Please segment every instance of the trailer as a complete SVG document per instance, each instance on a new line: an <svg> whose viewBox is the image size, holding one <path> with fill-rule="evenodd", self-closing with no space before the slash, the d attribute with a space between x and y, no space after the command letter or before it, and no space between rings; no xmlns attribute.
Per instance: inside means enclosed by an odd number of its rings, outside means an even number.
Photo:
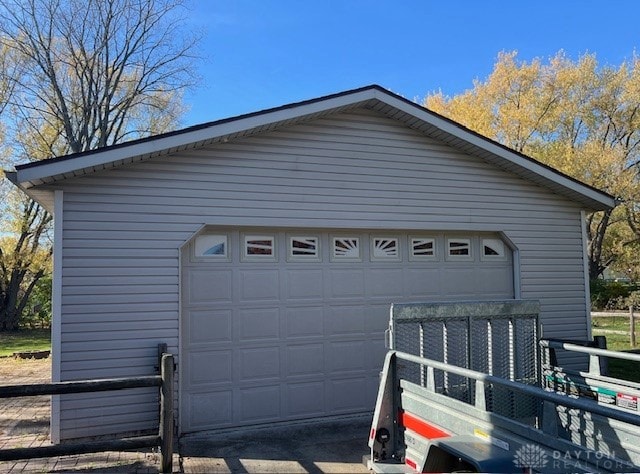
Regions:
<svg viewBox="0 0 640 474"><path fill-rule="evenodd" d="M640 363L640 355L605 350L589 343L543 339L538 317L539 306L536 301L510 300L497 302L463 303L424 303L392 306L387 342L390 349L385 358L369 441L370 453L369 468L378 473L396 472L640 472L640 384L611 377L605 373L605 358L622 358ZM588 370L564 370L558 360L577 365L582 358Z"/></svg>

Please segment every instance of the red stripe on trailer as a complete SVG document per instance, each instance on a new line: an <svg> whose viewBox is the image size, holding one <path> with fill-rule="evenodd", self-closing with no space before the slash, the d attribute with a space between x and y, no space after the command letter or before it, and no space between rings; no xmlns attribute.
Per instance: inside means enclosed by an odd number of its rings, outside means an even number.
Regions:
<svg viewBox="0 0 640 474"><path fill-rule="evenodd" d="M413 431L423 437L429 439L441 438L450 436L450 434L406 412L400 412L400 425Z"/></svg>
<svg viewBox="0 0 640 474"><path fill-rule="evenodd" d="M417 463L412 460L408 458L405 459L405 464L406 464L410 467L415 470L417 470Z"/></svg>
<svg viewBox="0 0 640 474"><path fill-rule="evenodd" d="M375 435L375 430L376 432L375 428L372 428L370 434L370 439L374 439Z"/></svg>

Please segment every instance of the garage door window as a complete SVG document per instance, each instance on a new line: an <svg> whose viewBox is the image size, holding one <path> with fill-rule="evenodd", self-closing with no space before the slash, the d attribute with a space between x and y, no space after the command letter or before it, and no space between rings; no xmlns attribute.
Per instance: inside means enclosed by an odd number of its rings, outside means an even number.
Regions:
<svg viewBox="0 0 640 474"><path fill-rule="evenodd" d="M244 241L243 256L244 260L274 261L276 260L275 247L275 237L272 235L245 235L243 241Z"/></svg>
<svg viewBox="0 0 640 474"><path fill-rule="evenodd" d="M361 261L361 256L360 237L332 237L332 261Z"/></svg>
<svg viewBox="0 0 640 474"><path fill-rule="evenodd" d="M319 242L319 238L316 236L289 236L288 257L290 261L320 261Z"/></svg>
<svg viewBox="0 0 640 474"><path fill-rule="evenodd" d="M450 260L472 260L471 245L471 240L466 238L451 238L447 240L447 250L448 248L447 258Z"/></svg>
<svg viewBox="0 0 640 474"><path fill-rule="evenodd" d="M505 248L504 244L501 240L497 239L482 239L482 260L502 260L506 258Z"/></svg>
<svg viewBox="0 0 640 474"><path fill-rule="evenodd" d="M410 237L410 259L414 261L427 260L435 260L437 259L435 238L427 237Z"/></svg>
<svg viewBox="0 0 640 474"><path fill-rule="evenodd" d="M371 241L371 258L375 261L397 261L400 259L399 244L399 239L394 237L374 237Z"/></svg>
<svg viewBox="0 0 640 474"><path fill-rule="evenodd" d="M194 253L196 258L217 259L228 259L228 236L225 234L206 234L196 237Z"/></svg>

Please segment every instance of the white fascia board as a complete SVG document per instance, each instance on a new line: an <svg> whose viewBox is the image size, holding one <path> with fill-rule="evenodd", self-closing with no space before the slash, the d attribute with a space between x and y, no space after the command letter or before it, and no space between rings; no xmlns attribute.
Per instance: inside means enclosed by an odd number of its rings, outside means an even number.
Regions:
<svg viewBox="0 0 640 474"><path fill-rule="evenodd" d="M592 311L591 303L590 284L589 262L588 253L588 245L587 222L586 213L581 210L581 235L583 255L583 268L585 295L585 308L586 320L587 340L593 340L591 311Z"/></svg>
<svg viewBox="0 0 640 474"><path fill-rule="evenodd" d="M351 105L374 98L374 90L363 90L354 93L330 98L315 102L304 103L283 108L229 120L199 129L143 141L108 149L103 152L96 152L73 159L56 161L49 163L44 162L38 166L17 170L17 181L26 187L32 186L31 182L90 168L99 168L123 160L129 160L137 156L143 156L159 153L165 150L183 147L195 143L214 139L223 136L250 130L254 128L303 117L307 115L324 112L332 109Z"/></svg>
<svg viewBox="0 0 640 474"><path fill-rule="evenodd" d="M56 190L54 194L54 207L53 211L54 221L53 269L52 290L52 307L51 342L52 369L51 376L53 382L61 382L61 354L62 326L62 271L63 267L62 263L63 253L63 214L64 196L62 190ZM60 395L53 395L51 399L50 434L52 443L56 444L60 443Z"/></svg>
<svg viewBox="0 0 640 474"><path fill-rule="evenodd" d="M127 161L139 156L147 156L205 141L250 130L259 127L302 118L307 115L321 113L347 106L352 106L371 99L376 99L400 111L404 112L472 145L488 152L525 171L531 172L544 180L583 196L587 200L605 207L614 207L616 203L612 197L573 180L541 164L521 156L454 123L439 117L418 105L407 101L390 93L376 87L372 87L319 100L314 100L226 120L190 131L184 131L113 148L72 159L55 161L17 171L16 181L26 188L49 178L92 168L101 168L120 161Z"/></svg>
<svg viewBox="0 0 640 474"><path fill-rule="evenodd" d="M477 147L500 157L549 181L557 184L582 195L605 206L612 208L616 205L615 199L605 194L570 179L535 161L523 157L502 147L467 130L435 115L426 110L422 111L412 105L389 95L385 94L378 98L387 104L426 122L451 135L455 136Z"/></svg>

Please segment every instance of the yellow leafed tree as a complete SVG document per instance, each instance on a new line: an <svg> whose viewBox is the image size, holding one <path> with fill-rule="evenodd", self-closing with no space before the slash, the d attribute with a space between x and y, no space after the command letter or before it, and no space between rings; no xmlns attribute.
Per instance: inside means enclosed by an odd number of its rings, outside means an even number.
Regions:
<svg viewBox="0 0 640 474"><path fill-rule="evenodd" d="M609 265L629 273L631 266L628 259L629 249L637 246L640 238L640 213L637 208L640 201L640 187L638 181L638 166L640 162L640 59L636 57L618 67L599 66L595 55L585 54L575 62L560 52L546 62L538 58L528 62L518 60L516 51L499 54L493 71L485 81L474 81L473 88L451 98L437 92L426 97L424 104L427 108L450 118L477 132L553 167L577 179L622 199L623 204L614 210L595 213L588 216L588 225L590 277L597 278Z"/></svg>

